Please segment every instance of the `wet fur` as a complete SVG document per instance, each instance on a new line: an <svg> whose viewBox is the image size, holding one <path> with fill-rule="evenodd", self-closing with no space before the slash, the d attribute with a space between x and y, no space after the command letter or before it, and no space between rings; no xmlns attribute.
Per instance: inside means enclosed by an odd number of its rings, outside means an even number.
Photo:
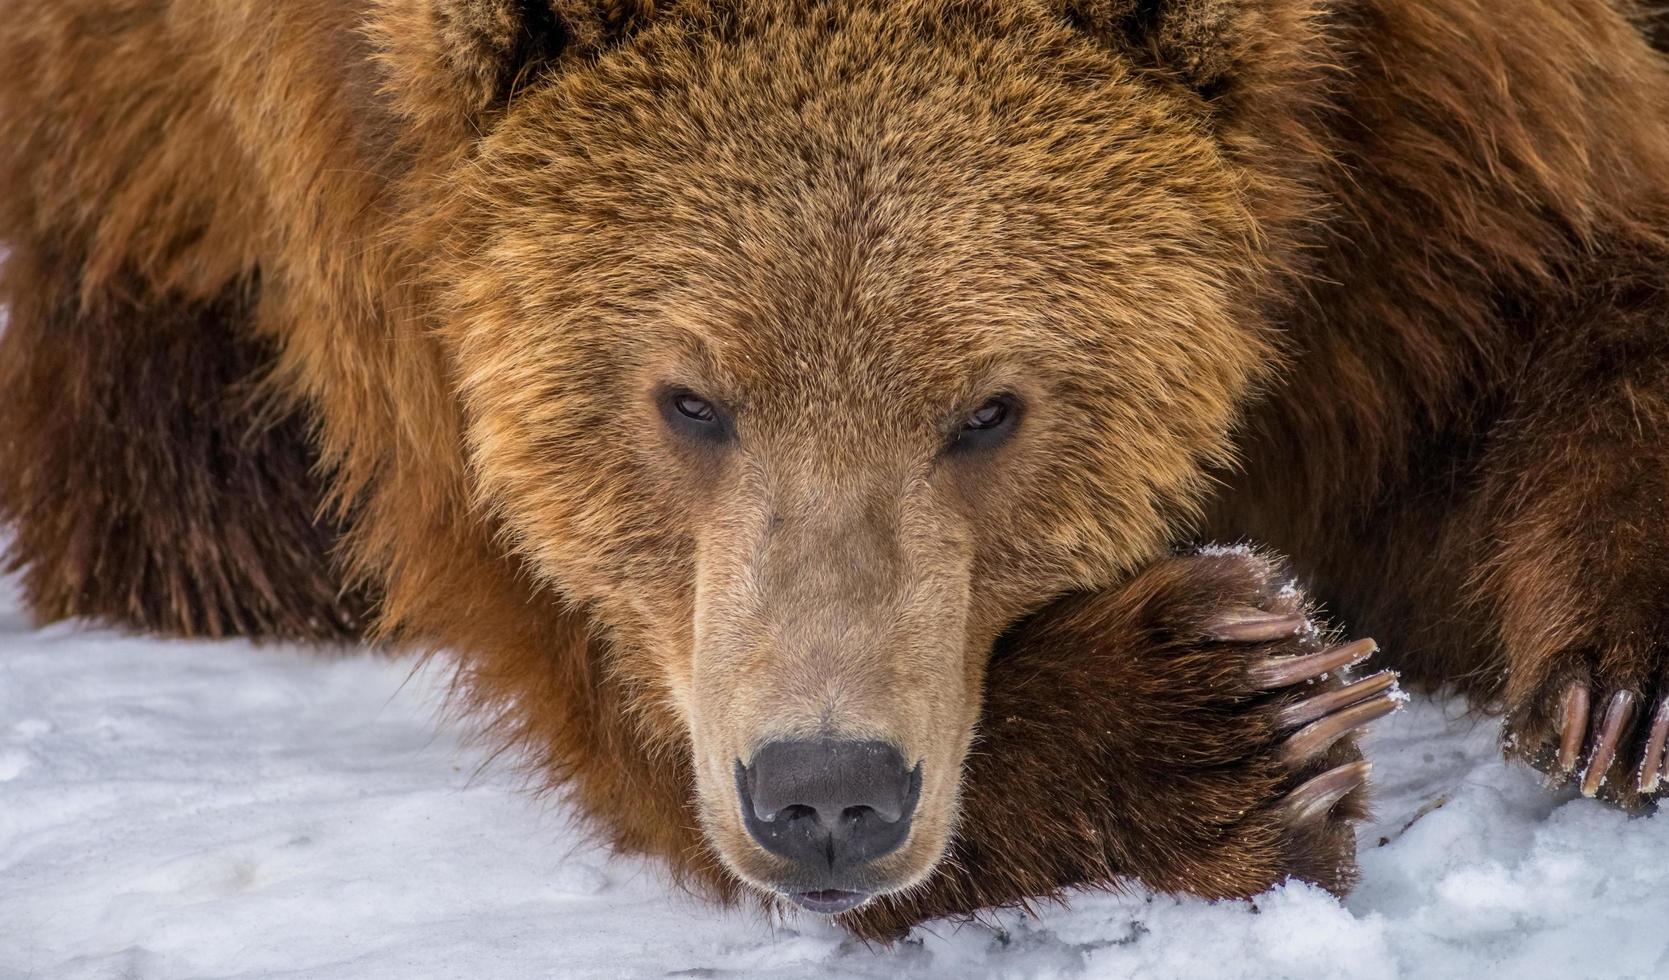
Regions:
<svg viewBox="0 0 1669 980"><path fill-rule="evenodd" d="M594 610L542 592L471 479L453 349L431 329L447 319L426 269L449 256L450 178L540 82L617 47L662 16L704 23L705 4L378 0L369 4L38 0L20 4L0 45L0 112L13 136L0 147L0 232L10 324L0 342L0 506L30 605L45 620L81 614L151 632L336 639L359 631L364 594L378 597L373 635L407 646L458 650L460 686L476 715L575 800L616 846L655 854L722 893L733 887L696 830L679 723L641 664L614 649ZM1167 504L1123 516L1124 553L1103 557L1127 571L1191 536L1252 539L1283 552L1354 632L1375 634L1413 677L1506 712L1525 755L1546 741L1550 690L1578 676L1649 695L1662 688L1669 614L1669 550L1661 543L1669 481L1669 201L1669 69L1638 29L1652 12L1599 1L1211 0L1158 4L1110 1L1065 4L1055 22L1118 53L1151 85L1154 112L1209 133L1240 177L1257 260L1233 286L1248 320L1269 324L1260 402L1232 406L1238 434L1217 444L1202 420L1195 470L1167 475ZM986 741L970 765L969 797L1013 805L1110 779L1121 791L1022 820L969 823L934 882L857 927L881 935L924 914L967 911L1121 873L1210 896L1252 894L1290 870L1326 879L1303 845L1251 836L1215 870L1205 849L1153 866L1134 848L1085 851L1081 822L1174 813L1162 775L1083 748L1105 718L1048 715L1052 704L1094 705L1120 663L1064 619L1036 673L1025 646L996 657L987 679ZM961 17L1041 23L1032 6L900 0L879 6L904 31ZM1206 386L1179 392L1183 419L1226 417L1231 392ZM1107 637L1126 637L1142 596L1108 592ZM1050 736L1007 739L998 720L1011 714L1054 729ZM1221 600L1210 582L1168 581L1177 596ZM1223 730L1201 723L1178 740L1217 744ZM1113 717L1144 718L1129 704L1106 704Z"/></svg>

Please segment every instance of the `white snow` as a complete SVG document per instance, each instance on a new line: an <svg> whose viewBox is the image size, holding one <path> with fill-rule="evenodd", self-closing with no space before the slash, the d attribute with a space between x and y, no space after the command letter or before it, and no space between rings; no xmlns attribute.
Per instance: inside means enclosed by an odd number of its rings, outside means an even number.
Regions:
<svg viewBox="0 0 1669 980"><path fill-rule="evenodd" d="M1362 887L1344 903L1294 883L1250 903L1210 904L1172 897L1085 895L1035 921L1009 913L993 927L932 923L895 949L866 949L811 916L773 924L755 912L715 909L676 891L650 862L606 856L571 825L560 803L537 798L437 718L441 678L363 652L344 656L236 643L167 643L66 626L30 630L10 593L0 595L0 980L19 978L729 977L1490 977L1669 977L1669 820L1627 817L1589 801L1545 794L1532 773L1500 762L1492 722L1473 723L1456 704L1416 699L1369 739L1378 788L1377 819L1361 833Z"/></svg>

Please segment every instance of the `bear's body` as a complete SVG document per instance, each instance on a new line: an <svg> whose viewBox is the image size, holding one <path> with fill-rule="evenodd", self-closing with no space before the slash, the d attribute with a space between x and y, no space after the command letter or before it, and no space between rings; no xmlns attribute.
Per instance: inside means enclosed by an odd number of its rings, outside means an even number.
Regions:
<svg viewBox="0 0 1669 980"><path fill-rule="evenodd" d="M922 798L958 818L921 816L927 884L853 914L852 927L872 932L1123 875L1212 896L1253 894L1290 873L1345 887L1361 775L1348 738L1299 757L1282 748L1298 696L1247 680L1264 657L1314 651L1314 637L1210 628L1255 606L1279 619L1298 608L1264 561L1232 553L1164 558L1187 540L1249 540L1278 551L1353 630L1374 633L1409 677L1506 712L1509 752L1566 777L1588 759L1584 788L1633 805L1656 796L1669 676L1669 66L1618 0L1102 0L768 0L758 3L552 0L25 0L1 43L3 288L11 322L0 342L0 507L30 604L43 619L82 615L161 633L335 640L362 634L455 651L470 703L619 846L658 855L725 892L741 846L709 807L728 776L689 748L733 737L711 725L733 681L757 665L700 624L768 622L786 636L864 635L874 624L723 605L739 568L775 582L770 544L735 545L710 502L768 492L761 542L781 531L799 558L849 546L865 570L834 590L857 608L897 562L918 570L883 647L954 620L953 654L911 653L888 678L935 677L921 755L960 760L984 684L983 722L958 790L955 765L930 767ZM923 462L886 518L873 494L821 532L781 501L840 510L837 491L914 445L907 398L1000 375L1027 410L1000 477ZM709 382L737 392L738 446L773 446L769 474L676 446L624 408L673 358L675 332L698 337ZM799 608L825 602L813 576L789 575ZM917 545L964 564L919 572Z"/></svg>

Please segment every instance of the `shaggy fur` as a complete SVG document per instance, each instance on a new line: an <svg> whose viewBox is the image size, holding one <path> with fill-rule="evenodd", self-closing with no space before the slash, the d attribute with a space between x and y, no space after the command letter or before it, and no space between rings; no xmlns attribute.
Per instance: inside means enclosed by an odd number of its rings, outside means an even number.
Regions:
<svg viewBox="0 0 1669 980"><path fill-rule="evenodd" d="M1353 794L1318 828L1279 824L1278 801L1317 766L1351 759L1349 742L1296 771L1275 763L1274 696L1245 688L1245 652L1207 643L1200 624L1278 594L1257 559L1164 559L1189 539L1252 539L1280 551L1353 630L1376 634L1413 680L1456 687L1506 716L1508 752L1554 770L1560 697L1573 683L1638 705L1602 793L1630 806L1649 717L1668 692L1669 552L1661 543L1669 481L1669 64L1652 46L1661 12L1612 0L292 0L21 0L0 43L3 287L12 322L0 341L0 507L30 604L43 619L82 615L163 633L338 638L361 629L397 645L454 650L467 704L623 848L657 855L724 895L748 875L708 771L757 736L706 703L805 705L756 684L745 625L808 608L807 596L736 589L778 529L794 554L861 569L834 588L833 621L795 620L788 634L809 651L831 631L865 637L863 682L901 694L889 717L930 719L907 737L934 765L937 845L910 855L917 885L848 919L865 934L1125 876L1204 895L1249 895L1291 873L1347 887ZM669 378L718 390L736 410L746 456L701 455L669 442L646 393ZM935 457L946 421L998 388L1025 400L1018 436L981 464Z"/></svg>

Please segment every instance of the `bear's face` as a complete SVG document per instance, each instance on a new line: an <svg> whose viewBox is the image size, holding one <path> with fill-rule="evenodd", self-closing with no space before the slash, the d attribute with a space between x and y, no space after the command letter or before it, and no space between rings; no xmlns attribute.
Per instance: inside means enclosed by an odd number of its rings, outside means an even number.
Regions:
<svg viewBox="0 0 1669 980"><path fill-rule="evenodd" d="M1236 412L1272 356L1247 294L1257 263L1242 186L1187 95L1135 76L1115 54L1038 6L996 3L983 19L901 0L789 15L763 3L745 15L652 24L625 46L562 68L513 102L456 188L459 219L439 265L478 501L538 581L591 613L650 730L687 746L705 834L729 868L752 885L829 911L920 881L939 859L956 822L959 773L979 716L983 668L997 634L1062 592L1106 585L1158 550L1203 493L1205 463L1221 460Z"/></svg>

